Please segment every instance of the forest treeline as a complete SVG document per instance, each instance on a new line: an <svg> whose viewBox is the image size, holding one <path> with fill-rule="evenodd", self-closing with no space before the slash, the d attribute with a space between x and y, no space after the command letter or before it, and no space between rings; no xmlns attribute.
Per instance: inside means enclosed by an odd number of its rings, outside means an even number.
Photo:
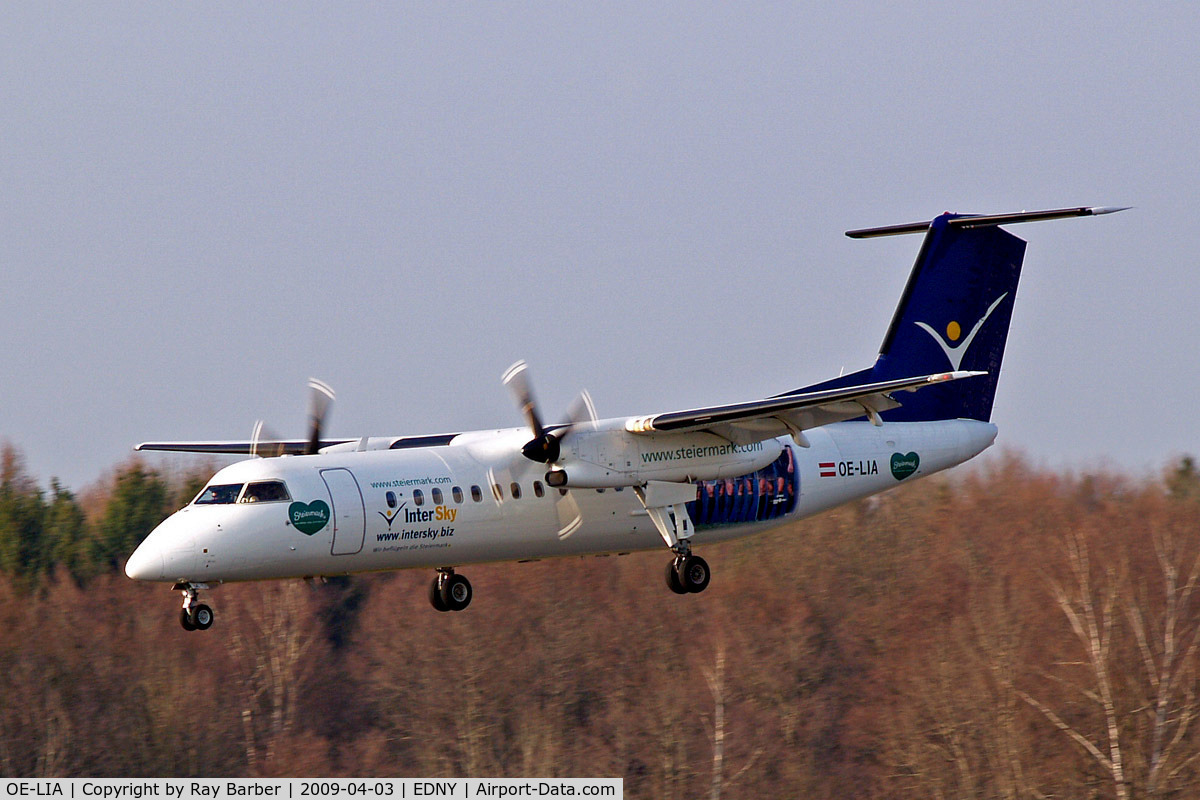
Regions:
<svg viewBox="0 0 1200 800"><path fill-rule="evenodd" d="M43 490L8 447L0 464L0 773L6 776L611 776L624 778L626 797L1163 798L1200 795L1200 476L1187 458L1153 478L1045 471L1010 456L917 483L751 539L700 549L714 570L704 594L675 596L662 584L664 553L469 567L476 599L464 614L439 614L428 606L424 570L310 583L295 581L224 586L207 593L218 617L211 631L187 633L177 623L178 594L124 578L121 561L154 524L196 492L207 474L167 475L132 461L78 497L55 483Z"/></svg>
<svg viewBox="0 0 1200 800"><path fill-rule="evenodd" d="M150 530L173 511L191 501L213 471L204 467L184 474L169 476L148 468L138 459L119 467L98 486L86 491L82 499L52 478L48 492L42 490L35 479L27 473L20 453L7 443L0 448L0 571L20 585L31 586L60 569L79 583L114 570Z"/></svg>

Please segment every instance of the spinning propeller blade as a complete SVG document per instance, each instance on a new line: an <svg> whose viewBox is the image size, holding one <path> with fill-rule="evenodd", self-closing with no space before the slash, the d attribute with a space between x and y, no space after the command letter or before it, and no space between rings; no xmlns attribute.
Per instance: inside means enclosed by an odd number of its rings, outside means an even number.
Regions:
<svg viewBox="0 0 1200 800"><path fill-rule="evenodd" d="M536 405L525 362L521 360L509 367L502 376L502 382L509 387L534 437L522 449L522 454L530 460L545 463L551 463L557 460L560 451L558 438L546 432Z"/></svg>
<svg viewBox="0 0 1200 800"><path fill-rule="evenodd" d="M283 441L265 425L264 421L260 419L255 422L251 437L249 455L265 458L277 457L283 455L286 449Z"/></svg>
<svg viewBox="0 0 1200 800"><path fill-rule="evenodd" d="M560 540L565 540L578 530L582 525L583 521L581 512L572 492L568 490L556 501L556 511L560 527L557 535Z"/></svg>
<svg viewBox="0 0 1200 800"><path fill-rule="evenodd" d="M568 408L566 414L567 428L559 436L560 441L564 440L572 433L579 428L596 422L597 416L593 402L587 390L583 390L575 399Z"/></svg>
<svg viewBox="0 0 1200 800"><path fill-rule="evenodd" d="M526 363L522 360L513 364L502 376L502 381L512 392L533 436L521 449L521 455L530 461L553 465L557 463L562 455L561 444L576 431L585 426L595 423L597 416L591 397L585 389L568 407L564 424L551 431L546 430L535 401ZM560 526L557 536L564 541L581 528L583 521L579 506L572 492L564 491L554 503ZM489 479L495 482L498 476L490 470ZM512 475L506 471L505 477Z"/></svg>
<svg viewBox="0 0 1200 800"><path fill-rule="evenodd" d="M319 451L322 429L335 396L333 389L327 384L315 378L310 378L308 384L310 391L309 416L309 441L304 453L308 455L315 454Z"/></svg>
<svg viewBox="0 0 1200 800"><path fill-rule="evenodd" d="M289 453L302 453L309 455L318 453L322 444L322 430L335 396L334 391L324 382L314 378L309 378L309 429L307 441L285 440L278 437L261 419L256 421L253 428L248 451L250 455L265 458L277 457Z"/></svg>
<svg viewBox="0 0 1200 800"><path fill-rule="evenodd" d="M568 408L566 424L548 432L542 422L542 418L537 408L528 374L527 364L523 360L515 363L506 370L501 380L513 393L534 437L522 447L521 452L524 457L532 461L548 464L555 464L561 456L561 443L581 425L595 422L597 417L590 395L584 390Z"/></svg>
<svg viewBox="0 0 1200 800"><path fill-rule="evenodd" d="M519 360L509 367L502 376L502 382L510 389L518 403L520 409L536 438L541 437L545 432L537 409L527 371L527 364L523 360Z"/></svg>

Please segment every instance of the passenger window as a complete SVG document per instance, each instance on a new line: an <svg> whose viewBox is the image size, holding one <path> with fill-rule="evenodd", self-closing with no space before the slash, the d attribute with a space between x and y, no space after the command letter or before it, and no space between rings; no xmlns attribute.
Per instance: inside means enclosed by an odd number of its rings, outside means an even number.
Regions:
<svg viewBox="0 0 1200 800"><path fill-rule="evenodd" d="M433 504L438 505L443 505L443 495L442 491L438 488L434 488L431 493L431 497Z"/></svg>
<svg viewBox="0 0 1200 800"><path fill-rule="evenodd" d="M543 484L539 481L535 480L533 484L533 490L536 497L540 498L544 496L544 489Z"/></svg>
<svg viewBox="0 0 1200 800"><path fill-rule="evenodd" d="M226 484L224 485L210 485L201 492L194 501L195 504L231 504L235 502L244 484Z"/></svg>
<svg viewBox="0 0 1200 800"><path fill-rule="evenodd" d="M463 502L464 496L462 491L460 487L454 486L452 489L452 493L453 499L456 504L460 504Z"/></svg>
<svg viewBox="0 0 1200 800"><path fill-rule="evenodd" d="M603 494L605 491L605 489L603 488L599 488L595 491L599 494Z"/></svg>
<svg viewBox="0 0 1200 800"><path fill-rule="evenodd" d="M483 497L481 488L477 485L471 485L471 494L473 502L481 502Z"/></svg>
<svg viewBox="0 0 1200 800"><path fill-rule="evenodd" d="M557 491L560 495L561 496L565 497L569 491L565 488L560 487Z"/></svg>
<svg viewBox="0 0 1200 800"><path fill-rule="evenodd" d="M515 482L511 482L510 487L511 495L514 500L520 499L521 495L521 490L519 484Z"/></svg>
<svg viewBox="0 0 1200 800"><path fill-rule="evenodd" d="M388 507L392 509L396 508L397 504L397 497L394 491L388 491L385 496L386 502Z"/></svg>
<svg viewBox="0 0 1200 800"><path fill-rule="evenodd" d="M238 502L243 503L273 502L286 501L291 499L285 485L282 481L268 481L248 484L246 488Z"/></svg>
<svg viewBox="0 0 1200 800"><path fill-rule="evenodd" d="M422 506L424 502L424 498L422 490L417 489L413 491L413 501L415 506Z"/></svg>

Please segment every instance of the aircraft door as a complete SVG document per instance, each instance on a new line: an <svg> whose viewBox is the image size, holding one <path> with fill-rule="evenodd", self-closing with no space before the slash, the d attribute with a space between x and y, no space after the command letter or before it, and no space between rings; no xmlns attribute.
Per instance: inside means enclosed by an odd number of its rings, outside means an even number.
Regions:
<svg viewBox="0 0 1200 800"><path fill-rule="evenodd" d="M330 493L333 507L334 533L332 548L332 555L346 555L359 553L363 549L366 522L365 507L361 491L356 479L349 470L342 468L321 470L320 474Z"/></svg>

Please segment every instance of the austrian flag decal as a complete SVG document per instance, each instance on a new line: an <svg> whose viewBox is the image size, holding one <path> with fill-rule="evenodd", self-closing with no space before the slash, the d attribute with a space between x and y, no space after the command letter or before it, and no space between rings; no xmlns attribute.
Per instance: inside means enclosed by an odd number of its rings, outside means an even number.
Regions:
<svg viewBox="0 0 1200 800"><path fill-rule="evenodd" d="M819 473L821 477L836 477L836 462L819 462L818 466L819 468Z"/></svg>

